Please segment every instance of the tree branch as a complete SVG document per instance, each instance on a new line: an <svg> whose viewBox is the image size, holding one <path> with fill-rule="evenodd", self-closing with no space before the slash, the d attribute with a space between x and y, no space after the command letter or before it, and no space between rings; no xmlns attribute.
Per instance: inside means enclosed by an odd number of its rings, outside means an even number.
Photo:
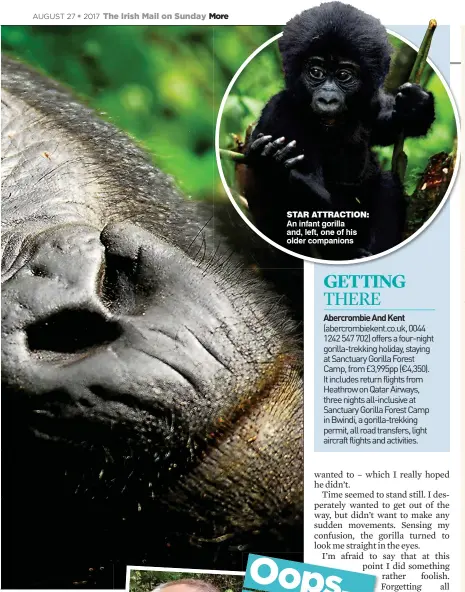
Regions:
<svg viewBox="0 0 465 592"><path fill-rule="evenodd" d="M244 163L245 159L245 155L241 153L230 150L225 149L221 149L219 150L221 159L228 160L229 160L240 163Z"/></svg>
<svg viewBox="0 0 465 592"><path fill-rule="evenodd" d="M408 82L419 84L421 79L422 74L425 67L434 32L437 26L437 20L431 19L417 55L409 77ZM405 134L401 131L394 145L393 151L391 168L392 172L397 174L403 183L407 167L407 156L403 149Z"/></svg>

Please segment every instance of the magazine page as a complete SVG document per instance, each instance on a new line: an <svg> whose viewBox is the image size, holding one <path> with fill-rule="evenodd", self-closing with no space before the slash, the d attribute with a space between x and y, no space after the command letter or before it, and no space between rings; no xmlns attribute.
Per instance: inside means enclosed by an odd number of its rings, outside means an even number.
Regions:
<svg viewBox="0 0 465 592"><path fill-rule="evenodd" d="M65 5L54 0L40 5L3 5L1 18L2 418L2 590L124 589L128 592L340 592L439 592L463 588L463 447L464 223L460 172L465 51L465 17L461 8L430 2L307 1L282 4L179 2L150 5L82 1Z"/></svg>

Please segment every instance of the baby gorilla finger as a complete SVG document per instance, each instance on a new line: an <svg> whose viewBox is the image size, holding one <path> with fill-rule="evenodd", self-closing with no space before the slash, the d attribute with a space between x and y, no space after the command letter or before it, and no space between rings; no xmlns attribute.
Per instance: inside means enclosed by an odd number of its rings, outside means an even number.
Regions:
<svg viewBox="0 0 465 592"><path fill-rule="evenodd" d="M284 148L275 153L275 158L277 162L283 162L287 160L295 149L296 145L296 141L294 140L290 142L289 142Z"/></svg>
<svg viewBox="0 0 465 592"><path fill-rule="evenodd" d="M303 153L293 158L289 159L284 162L284 166L288 169L291 169L301 162L304 158L304 157Z"/></svg>
<svg viewBox="0 0 465 592"><path fill-rule="evenodd" d="M250 147L250 152L257 152L272 139L271 135L264 136L263 134L260 134L258 138L252 142L251 146Z"/></svg>
<svg viewBox="0 0 465 592"><path fill-rule="evenodd" d="M280 147L284 142L286 138L282 137L281 137L276 140L272 142L269 142L265 147L262 153L263 156L272 156Z"/></svg>

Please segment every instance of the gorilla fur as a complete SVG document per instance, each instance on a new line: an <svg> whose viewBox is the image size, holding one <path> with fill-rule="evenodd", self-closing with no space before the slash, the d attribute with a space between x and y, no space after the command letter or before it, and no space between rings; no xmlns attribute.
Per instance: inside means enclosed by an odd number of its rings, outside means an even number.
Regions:
<svg viewBox="0 0 465 592"><path fill-rule="evenodd" d="M287 86L292 87L302 68L302 58L317 50L321 47L328 47L358 62L368 74L374 88L378 88L383 82L389 70L392 47L388 40L385 29L379 20L364 13L352 6L335 1L323 4L319 6L305 11L291 19L287 24L279 42L279 46L283 61Z"/></svg>

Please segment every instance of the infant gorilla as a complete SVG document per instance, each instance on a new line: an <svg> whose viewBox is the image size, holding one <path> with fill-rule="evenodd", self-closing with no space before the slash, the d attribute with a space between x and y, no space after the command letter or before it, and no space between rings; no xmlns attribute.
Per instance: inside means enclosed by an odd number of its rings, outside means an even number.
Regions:
<svg viewBox="0 0 465 592"><path fill-rule="evenodd" d="M316 256L311 246L291 246L286 244L287 210L348 212L355 217L346 220L346 227L353 230L353 245L341 244L318 248L318 256L326 259L345 260L381 253L400 243L405 223L405 205L402 185L397 175L382 171L371 147L375 145L391 145L401 131L406 136L421 136L427 133L435 117L433 96L418 85L408 83L401 86L394 97L381 89L389 69L391 48L386 31L378 20L349 5L338 2L331 2L305 11L291 20L286 26L279 45L283 60L286 88L269 100L246 148L247 171L244 192L258 228L273 241L308 256Z"/></svg>

